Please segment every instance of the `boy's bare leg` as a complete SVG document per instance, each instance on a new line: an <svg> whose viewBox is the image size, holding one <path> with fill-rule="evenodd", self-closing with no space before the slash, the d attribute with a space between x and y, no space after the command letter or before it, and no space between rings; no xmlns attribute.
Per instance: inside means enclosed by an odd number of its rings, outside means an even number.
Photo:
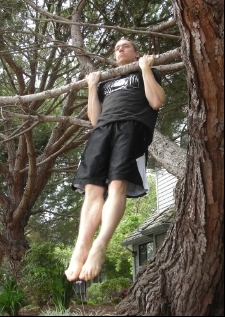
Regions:
<svg viewBox="0 0 225 317"><path fill-rule="evenodd" d="M79 232L76 244L70 262L68 269L64 272L68 280L71 281L78 279L80 273L83 265L87 259L89 251L92 245L92 241L95 233L101 221L103 204L104 204L104 197L103 197L105 189L103 187L92 185L85 185L85 197L82 208L81 213L80 219Z"/></svg>
<svg viewBox="0 0 225 317"><path fill-rule="evenodd" d="M107 246L111 238L124 214L125 209L126 205L126 195L127 181L114 180L110 183L108 191L108 197L103 207L102 216L102 221L100 233L94 242L91 248L86 261L78 277L82 280L89 280L94 278L100 271L105 259L105 254Z"/></svg>

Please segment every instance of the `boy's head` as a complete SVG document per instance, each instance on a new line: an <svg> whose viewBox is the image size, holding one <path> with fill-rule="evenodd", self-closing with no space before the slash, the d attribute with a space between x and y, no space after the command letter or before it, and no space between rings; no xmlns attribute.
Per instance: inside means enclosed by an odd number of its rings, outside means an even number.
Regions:
<svg viewBox="0 0 225 317"><path fill-rule="evenodd" d="M138 48L135 42L131 40L124 38L122 38L116 43L115 48L115 58L116 60L118 65L121 66L134 62L138 60L139 56Z"/></svg>

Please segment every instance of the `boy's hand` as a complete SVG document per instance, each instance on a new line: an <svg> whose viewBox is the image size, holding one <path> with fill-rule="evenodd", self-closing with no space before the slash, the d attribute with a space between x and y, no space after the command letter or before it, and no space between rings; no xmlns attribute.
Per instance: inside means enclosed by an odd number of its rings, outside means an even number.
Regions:
<svg viewBox="0 0 225 317"><path fill-rule="evenodd" d="M99 71L95 72L93 72L87 75L86 76L85 78L88 84L88 86L97 85L99 83L101 75L101 72Z"/></svg>
<svg viewBox="0 0 225 317"><path fill-rule="evenodd" d="M148 68L152 66L153 66L154 62L154 55L145 55L139 59L139 65L142 70L146 68Z"/></svg>

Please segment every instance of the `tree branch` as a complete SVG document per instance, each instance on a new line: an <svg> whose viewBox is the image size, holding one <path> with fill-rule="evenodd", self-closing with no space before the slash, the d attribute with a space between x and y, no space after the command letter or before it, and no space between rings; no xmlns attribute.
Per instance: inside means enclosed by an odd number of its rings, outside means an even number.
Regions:
<svg viewBox="0 0 225 317"><path fill-rule="evenodd" d="M0 105L8 105L13 104L17 105L22 104L33 101L46 99L55 97L72 91L75 89L81 89L87 87L86 79L84 79L79 81L70 83L70 84L53 89L45 91L31 95L8 97L9 96L0 97ZM172 65L166 65L156 66L171 61L171 60L180 59L180 50L181 49L177 48L173 50L156 56L155 57L155 67L161 72L171 71ZM101 75L101 81L119 76L130 72L135 71L140 69L138 61L130 64L122 66L102 72ZM183 63L179 63L179 68L184 68ZM177 71L177 64L175 64L175 68Z"/></svg>
<svg viewBox="0 0 225 317"><path fill-rule="evenodd" d="M161 23L157 25L152 27L152 29L151 27L152 31L157 32L161 32L177 25L176 19L171 19L171 20L164 22Z"/></svg>
<svg viewBox="0 0 225 317"><path fill-rule="evenodd" d="M45 122L62 122L66 124L70 124L74 125L74 124L79 126L87 128L91 128L92 126L89 121L84 120L75 118L75 117L60 116L56 116L34 115L28 115L15 113L13 112L5 111L3 112L7 114L7 116L17 118L24 119L30 122L31 122L35 121L40 123ZM17 137L19 135L14 135L13 138ZM5 142L9 139L6 139L2 142ZM25 131L21 132L24 133ZM31 129L29 128L28 128L29 130Z"/></svg>
<svg viewBox="0 0 225 317"><path fill-rule="evenodd" d="M4 52L5 50L5 45L6 47L2 34L0 34L0 48L2 57L3 57L9 66L14 72L16 76L19 88L19 93L22 94L25 88L25 83L24 81L22 68L18 66L17 65L12 58L11 54L8 52Z"/></svg>
<svg viewBox="0 0 225 317"><path fill-rule="evenodd" d="M83 26L88 26L94 28L100 28L111 29L122 32L136 33L141 34L145 34L152 35L157 37L161 37L168 38L176 40L180 40L181 38L180 36L176 36L168 34L160 33L152 31L141 31L140 29L134 30L136 29L129 29L116 26L111 26L99 24L84 23L80 22L75 22L62 17L57 15L52 14L48 12L42 8L36 5L30 0L24 0L25 2L35 10L40 13L50 18L47 21L56 21L62 23L60 24L65 24ZM47 20L42 20L42 22L47 22L45 21Z"/></svg>
<svg viewBox="0 0 225 317"><path fill-rule="evenodd" d="M168 138L163 135L156 129L155 130L153 140L153 141L149 147L149 152L160 165L164 167L167 171L179 179L183 179L186 169L186 159L187 151L179 146Z"/></svg>
<svg viewBox="0 0 225 317"><path fill-rule="evenodd" d="M19 221L19 218L24 214L24 210L28 209L29 200L31 196L31 194L33 190L36 178L36 170L37 172L36 164L36 160L35 149L32 136L31 131L29 131L25 133L26 142L27 146L27 152L29 160L28 175L28 177L25 189L24 188L23 196L18 207L14 213L13 216L14 221Z"/></svg>

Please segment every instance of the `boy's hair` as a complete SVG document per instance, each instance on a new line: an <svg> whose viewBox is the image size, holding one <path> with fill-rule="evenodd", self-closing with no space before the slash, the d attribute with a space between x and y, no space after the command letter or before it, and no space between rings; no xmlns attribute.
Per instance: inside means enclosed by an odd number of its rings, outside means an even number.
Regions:
<svg viewBox="0 0 225 317"><path fill-rule="evenodd" d="M126 40L130 42L134 48L134 49L137 53L139 50L138 46L136 42L130 39L125 37L121 37L117 42L119 42L121 40Z"/></svg>

